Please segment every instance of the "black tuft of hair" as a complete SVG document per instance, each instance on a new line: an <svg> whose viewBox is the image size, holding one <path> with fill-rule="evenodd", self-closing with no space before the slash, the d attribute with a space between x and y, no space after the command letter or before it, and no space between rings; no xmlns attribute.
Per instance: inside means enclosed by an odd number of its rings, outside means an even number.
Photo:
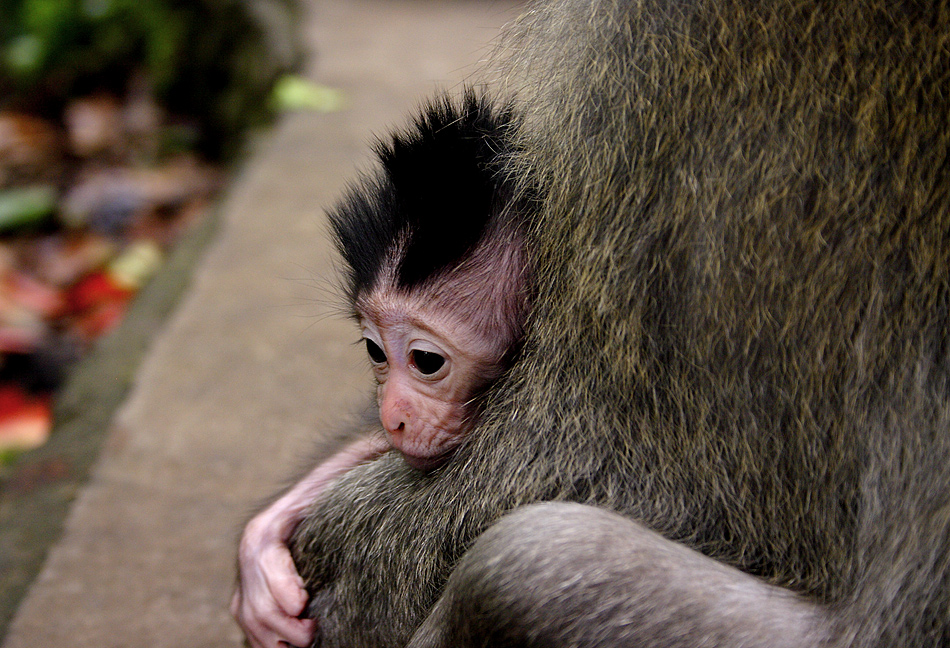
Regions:
<svg viewBox="0 0 950 648"><path fill-rule="evenodd" d="M428 104L409 130L394 134L389 142L379 142L375 149L382 166L374 177L365 178L362 184L351 189L329 216L338 247L349 268L349 296L354 300L359 291L372 287L398 246L402 253L396 271L396 287L408 290L460 262L479 242L494 218L500 215L514 194L500 171L499 162L509 149L509 130L513 123L512 110L496 108L487 98L468 88L459 107L445 96Z"/></svg>

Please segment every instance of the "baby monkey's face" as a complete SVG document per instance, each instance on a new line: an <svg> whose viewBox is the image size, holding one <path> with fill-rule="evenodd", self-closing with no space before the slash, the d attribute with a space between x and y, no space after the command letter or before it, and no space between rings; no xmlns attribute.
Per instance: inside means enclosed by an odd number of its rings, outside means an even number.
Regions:
<svg viewBox="0 0 950 648"><path fill-rule="evenodd" d="M377 399L381 422L393 447L400 451L411 466L424 470L439 466L462 440L473 424L475 409L472 401L485 386L503 372L502 359L510 341L478 329L445 306L411 295L385 294L375 291L357 302L361 331L377 382Z"/></svg>

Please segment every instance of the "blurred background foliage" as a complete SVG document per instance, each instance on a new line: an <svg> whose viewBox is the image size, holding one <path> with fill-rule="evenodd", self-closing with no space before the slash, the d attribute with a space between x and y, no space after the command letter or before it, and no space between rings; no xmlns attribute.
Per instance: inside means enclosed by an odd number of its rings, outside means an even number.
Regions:
<svg viewBox="0 0 950 648"><path fill-rule="evenodd" d="M270 92L277 79L298 67L302 53L296 28L297 0L0 0L0 110L26 111L48 117L59 116L69 98L101 91L124 96L132 79L145 80L167 113L191 123L196 149L211 159L233 157L249 129L268 120Z"/></svg>
<svg viewBox="0 0 950 648"><path fill-rule="evenodd" d="M218 193L227 183L229 162L238 159L248 135L283 108L328 109L339 103L336 94L293 74L303 61L299 0L0 0L0 503L12 466L23 451L43 445L65 416L53 405L79 362L121 322L136 297L169 258L182 238L210 219Z"/></svg>

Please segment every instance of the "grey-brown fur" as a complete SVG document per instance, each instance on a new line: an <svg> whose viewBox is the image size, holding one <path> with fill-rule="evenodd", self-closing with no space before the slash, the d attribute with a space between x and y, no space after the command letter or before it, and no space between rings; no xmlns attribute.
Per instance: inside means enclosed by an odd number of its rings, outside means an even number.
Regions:
<svg viewBox="0 0 950 648"><path fill-rule="evenodd" d="M822 644L832 633L826 612L803 598L759 580L667 539L620 515L590 506L567 503L542 503L521 508L488 529L464 556L453 572L444 594L410 643L411 648L482 646L564 646L592 648L624 646L661 646L665 648L694 648L698 646L742 646L746 648L795 648Z"/></svg>
<svg viewBox="0 0 950 648"><path fill-rule="evenodd" d="M392 452L349 473L316 507L297 533L296 558L313 596L323 646L403 646L427 616L461 555L505 512L535 501L560 500L599 504L714 560L697 562L698 574L727 565L783 590L775 613L802 631L802 642L840 646L941 646L950 643L950 235L950 7L946 2L737 0L677 2L564 0L535 8L507 36L500 76L525 120L513 170L540 186L544 203L531 239L538 295L520 359L491 392L481 422L448 464L431 474L416 473ZM723 616L716 630L684 620L680 632L693 639L748 646L759 631ZM554 604L525 619L526 645L553 645L541 630L561 620ZM719 593L698 577L693 606L715 608ZM613 595L625 602L634 583L621 583ZM549 592L525 589L525 596L554 601ZM503 645L518 645L519 638L506 634Z"/></svg>

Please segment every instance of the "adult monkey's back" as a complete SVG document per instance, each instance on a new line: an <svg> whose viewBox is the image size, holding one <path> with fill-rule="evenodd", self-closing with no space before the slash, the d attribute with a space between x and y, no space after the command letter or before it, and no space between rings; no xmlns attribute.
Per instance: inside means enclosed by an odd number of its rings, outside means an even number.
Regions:
<svg viewBox="0 0 950 648"><path fill-rule="evenodd" d="M297 560L312 589L324 646L403 645L429 613L461 555L504 512L531 502L564 499L618 510L632 523L574 507L529 508L491 531L469 556L424 632L432 637L448 627L451 646L485 633L494 645L516 645L521 632L537 645L681 644L760 645L945 645L950 639L950 183L950 7L947 2L798 2L778 1L618 2L579 0L538 7L508 35L506 79L525 115L521 156L511 166L541 187L544 203L533 239L538 294L522 357L494 392L481 423L445 468L424 476L391 454L347 474L299 530Z"/></svg>

